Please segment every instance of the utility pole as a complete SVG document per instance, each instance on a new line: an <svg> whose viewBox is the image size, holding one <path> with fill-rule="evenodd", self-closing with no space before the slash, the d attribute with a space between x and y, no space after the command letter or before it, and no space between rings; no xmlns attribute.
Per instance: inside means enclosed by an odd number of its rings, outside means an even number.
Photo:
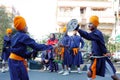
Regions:
<svg viewBox="0 0 120 80"><path fill-rule="evenodd" d="M119 20L119 11L120 1L118 0L114 0L114 7L115 19L115 52L117 50L116 39L117 35L118 36L117 32L118 34L117 30L117 28L118 30L120 26L119 23L120 25Z"/></svg>
<svg viewBox="0 0 120 80"><path fill-rule="evenodd" d="M115 25L119 26L119 5L120 1L118 0L116 0L117 6L117 12L116 10L117 14L116 13L117 20L117 24Z"/></svg>

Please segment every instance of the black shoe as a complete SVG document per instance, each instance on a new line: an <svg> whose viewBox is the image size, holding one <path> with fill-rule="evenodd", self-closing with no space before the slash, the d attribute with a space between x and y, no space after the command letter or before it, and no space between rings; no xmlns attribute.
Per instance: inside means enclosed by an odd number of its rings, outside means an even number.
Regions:
<svg viewBox="0 0 120 80"><path fill-rule="evenodd" d="M53 72L53 70L50 70L50 72Z"/></svg>

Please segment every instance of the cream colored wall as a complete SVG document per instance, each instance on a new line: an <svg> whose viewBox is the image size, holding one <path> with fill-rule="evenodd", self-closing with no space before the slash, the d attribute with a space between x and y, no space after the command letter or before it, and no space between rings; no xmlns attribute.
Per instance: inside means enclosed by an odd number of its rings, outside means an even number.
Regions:
<svg viewBox="0 0 120 80"><path fill-rule="evenodd" d="M65 24L73 18L74 18L78 19L79 23L85 25L89 22L89 18L91 15L95 15L99 16L99 19L101 24L99 25L99 29L103 31L104 32L106 33L104 34L110 35L112 32L112 30L114 26L115 21L114 10L113 5L114 7L112 0L99 1L93 0L92 1L86 0L58 0L58 6L57 11L58 9L57 16L57 21L59 24L60 25ZM72 9L67 12L69 13L65 12L65 14L63 10L63 12L60 11L61 6L64 9L64 8L69 7ZM106 10L102 11L93 11L92 8L103 8ZM85 12L84 14L80 14L80 9L81 7L85 7L86 9L85 8Z"/></svg>

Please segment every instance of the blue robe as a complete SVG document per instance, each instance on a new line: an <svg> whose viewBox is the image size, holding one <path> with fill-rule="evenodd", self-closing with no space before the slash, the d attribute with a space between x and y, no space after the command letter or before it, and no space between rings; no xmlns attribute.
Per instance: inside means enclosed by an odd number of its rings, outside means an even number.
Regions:
<svg viewBox="0 0 120 80"><path fill-rule="evenodd" d="M89 33L80 29L79 31L78 31L80 35L86 39L91 41L92 43L92 49L91 47L92 51L92 55L95 56L104 56L102 55L107 53L107 49L105 45L104 38L102 32L97 29L96 29ZM116 71L113 65L108 57L104 58L98 58L97 61L96 73L97 75L102 76L104 77L105 75L105 65L106 67L105 62L106 60L110 65L112 67L114 74ZM94 60L93 60L91 64L92 65ZM91 67L90 65L90 69L91 71Z"/></svg>
<svg viewBox="0 0 120 80"><path fill-rule="evenodd" d="M63 57L63 64L66 65L70 65L71 61L70 60L70 53L69 49L70 45L70 37L67 35L65 35L62 40L61 42L65 49Z"/></svg>
<svg viewBox="0 0 120 80"><path fill-rule="evenodd" d="M11 41L11 37L10 37L6 35L4 37L3 49L2 52L2 56L1 56L3 60L7 61L10 54Z"/></svg>
<svg viewBox="0 0 120 80"><path fill-rule="evenodd" d="M73 48L79 48L79 45L81 49L82 48L84 47L84 43L83 39L79 36L78 35L75 35L71 36L71 43L70 48L72 49ZM71 51L72 56L73 54L73 65L78 65L83 64L83 61L81 52L79 50L78 52L75 56L72 50ZM80 45L81 42L81 47Z"/></svg>
<svg viewBox="0 0 120 80"><path fill-rule="evenodd" d="M37 51L49 50L53 48L51 45L40 44L36 43L33 39L29 37L30 36L25 33L26 32L19 31L14 35L12 36L11 43L11 53L13 53L24 58L28 58L31 53L27 52L27 46L28 46ZM23 61L15 60L14 60L10 58L9 58L8 62L9 66L9 68L11 80L29 80L28 73L24 64Z"/></svg>

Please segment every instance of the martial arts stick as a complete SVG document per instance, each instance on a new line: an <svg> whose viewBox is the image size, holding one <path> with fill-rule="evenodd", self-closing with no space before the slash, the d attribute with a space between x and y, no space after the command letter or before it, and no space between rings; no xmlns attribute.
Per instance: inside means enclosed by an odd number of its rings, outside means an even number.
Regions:
<svg viewBox="0 0 120 80"><path fill-rule="evenodd" d="M90 58L104 58L109 56L90 56Z"/></svg>

